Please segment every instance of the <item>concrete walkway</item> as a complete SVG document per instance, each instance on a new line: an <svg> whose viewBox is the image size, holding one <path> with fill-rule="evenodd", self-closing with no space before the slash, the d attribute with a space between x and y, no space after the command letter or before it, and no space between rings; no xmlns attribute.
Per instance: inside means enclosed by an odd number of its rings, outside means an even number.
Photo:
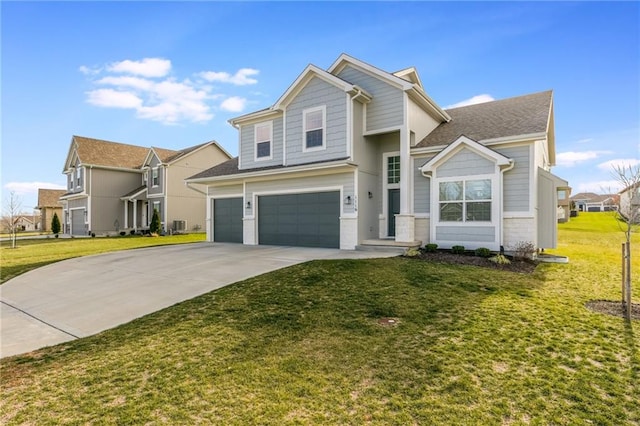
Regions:
<svg viewBox="0 0 640 426"><path fill-rule="evenodd" d="M95 334L153 312L241 280L285 267L315 259L365 258L398 256L397 252L342 251L335 249L323 249L292 247L254 246L231 244L194 243L190 244L130 250L67 260L36 269L13 279L0 286L0 358L24 353L44 347Z"/></svg>

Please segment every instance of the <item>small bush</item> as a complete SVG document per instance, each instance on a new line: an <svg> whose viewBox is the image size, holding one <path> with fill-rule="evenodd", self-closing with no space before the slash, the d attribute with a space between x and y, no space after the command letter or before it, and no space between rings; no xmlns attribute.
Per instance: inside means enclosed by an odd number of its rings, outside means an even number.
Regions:
<svg viewBox="0 0 640 426"><path fill-rule="evenodd" d="M529 260L533 259L534 255L537 251L535 246L532 242L526 241L518 241L513 247L514 256L514 260Z"/></svg>
<svg viewBox="0 0 640 426"><path fill-rule="evenodd" d="M130 231L130 235L135 235L136 231L133 229L131 230Z"/></svg>
<svg viewBox="0 0 640 426"><path fill-rule="evenodd" d="M92 232L91 235L92 238L95 238L96 236L96 234Z"/></svg>
<svg viewBox="0 0 640 426"><path fill-rule="evenodd" d="M415 248L407 248L409 249L405 250L404 255L406 257L415 257L419 255L420 253L419 249Z"/></svg>
<svg viewBox="0 0 640 426"><path fill-rule="evenodd" d="M120 236L125 236L126 234L126 232L124 231L120 231Z"/></svg>
<svg viewBox="0 0 640 426"><path fill-rule="evenodd" d="M434 253L437 251L438 245L433 243L431 243L425 245L425 251L429 253Z"/></svg>
<svg viewBox="0 0 640 426"><path fill-rule="evenodd" d="M491 256L491 250L487 248L483 247L482 247L475 249L475 256L480 257L487 258Z"/></svg>
<svg viewBox="0 0 640 426"><path fill-rule="evenodd" d="M502 254L499 254L495 256L489 258L490 261L495 263L498 264L503 265L510 264L511 262L509 259Z"/></svg>
<svg viewBox="0 0 640 426"><path fill-rule="evenodd" d="M464 254L465 250L465 247L461 245L455 245L451 247L451 252L455 254Z"/></svg>
<svg viewBox="0 0 640 426"><path fill-rule="evenodd" d="M61 226L57 213L54 213L51 223L51 229L53 234L59 234L61 230Z"/></svg>

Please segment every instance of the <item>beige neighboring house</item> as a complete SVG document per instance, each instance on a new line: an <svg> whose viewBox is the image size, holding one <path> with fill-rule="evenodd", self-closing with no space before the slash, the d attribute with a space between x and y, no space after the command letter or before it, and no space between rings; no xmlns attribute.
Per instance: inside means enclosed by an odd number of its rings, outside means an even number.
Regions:
<svg viewBox="0 0 640 426"><path fill-rule="evenodd" d="M14 216L14 222L16 226L16 232L28 232L37 231L39 228L39 222L40 218L37 214L32 215L21 213L20 215ZM11 230L10 222L11 222L10 218L6 216L2 218L2 228L3 232L10 232Z"/></svg>
<svg viewBox="0 0 640 426"><path fill-rule="evenodd" d="M640 222L640 184L636 184L628 187L619 192L618 194L620 198L620 212L625 218L629 219L634 223Z"/></svg>
<svg viewBox="0 0 640 426"><path fill-rule="evenodd" d="M54 214L57 214L60 221L61 227L63 222L63 206L59 199L67 192L65 190L49 189L44 189L40 188L38 191L38 205L34 208L40 211L40 221L39 230L43 232L47 232L51 231L51 224Z"/></svg>
<svg viewBox="0 0 640 426"><path fill-rule="evenodd" d="M561 186L557 188L557 198L558 202L557 213L557 217L558 223L562 223L570 221L571 205L571 187L567 186L563 187Z"/></svg>
<svg viewBox="0 0 640 426"><path fill-rule="evenodd" d="M62 195L64 232L73 235L105 234L115 235L122 232L138 232L148 229L154 207L159 211L163 230L167 232L204 229L205 219L205 195L185 185L184 178L229 159L230 155L215 141L205 143L178 151L145 147L77 136L73 135L63 172L67 177L67 191Z"/></svg>
<svg viewBox="0 0 640 426"><path fill-rule="evenodd" d="M575 203L577 211L592 212L600 212L617 210L617 207L619 203L619 198L617 194L598 194L590 192L582 192L571 197L571 201Z"/></svg>

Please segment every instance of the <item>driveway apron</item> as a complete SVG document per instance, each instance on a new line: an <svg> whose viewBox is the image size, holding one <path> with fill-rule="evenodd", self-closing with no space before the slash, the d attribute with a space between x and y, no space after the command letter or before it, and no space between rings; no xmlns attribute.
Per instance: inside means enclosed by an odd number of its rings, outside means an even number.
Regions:
<svg viewBox="0 0 640 426"><path fill-rule="evenodd" d="M282 268L315 259L342 259L398 256L395 252L342 251L334 249L264 246L248 246L240 244L208 243L196 243L116 252L67 260L49 265L26 273L11 280L0 286L0 358L24 353L44 347L91 335L241 280Z"/></svg>

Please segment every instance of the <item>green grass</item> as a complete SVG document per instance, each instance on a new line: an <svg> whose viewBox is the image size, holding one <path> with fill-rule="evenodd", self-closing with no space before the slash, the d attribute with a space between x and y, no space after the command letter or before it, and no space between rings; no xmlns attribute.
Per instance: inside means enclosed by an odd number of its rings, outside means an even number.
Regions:
<svg viewBox="0 0 640 426"><path fill-rule="evenodd" d="M178 235L159 237L149 237L135 236L100 238L58 238L17 240L17 248L11 249L11 241L4 241L0 243L0 284L12 278L33 269L58 261L71 258L115 251L163 245L187 243L204 241L206 234L200 233L194 234Z"/></svg>
<svg viewBox="0 0 640 426"><path fill-rule="evenodd" d="M619 299L619 231L596 214L584 214L560 228L561 247L554 252L571 256L569 265L544 264L528 275L462 266L435 264L404 258L364 260L313 261L240 282L94 336L3 360L0 423L7 424L285 424L444 424L448 425L561 424L640 425L640 323L591 312L583 306L588 299ZM382 326L377 321L384 316L398 319L396 326ZM640 272L638 258L633 265Z"/></svg>

